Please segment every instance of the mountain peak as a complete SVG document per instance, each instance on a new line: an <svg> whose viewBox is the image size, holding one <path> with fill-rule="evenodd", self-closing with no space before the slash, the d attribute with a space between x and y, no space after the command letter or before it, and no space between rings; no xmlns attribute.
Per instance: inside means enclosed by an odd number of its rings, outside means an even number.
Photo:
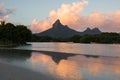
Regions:
<svg viewBox="0 0 120 80"><path fill-rule="evenodd" d="M76 35L82 35L91 34L89 35L95 34L99 34L102 32L97 28L90 29L89 26L85 31L81 32L78 32L70 28L68 27L70 26L64 25L62 24L59 19L58 20L57 19L53 25L53 27L43 32L36 34L39 36L45 36L58 37L70 37Z"/></svg>
<svg viewBox="0 0 120 80"><path fill-rule="evenodd" d="M91 29L89 27L83 32L91 32Z"/></svg>
<svg viewBox="0 0 120 80"><path fill-rule="evenodd" d="M98 29L100 28L96 28L96 27L92 29L92 31L97 33L101 33L102 32Z"/></svg>
<svg viewBox="0 0 120 80"><path fill-rule="evenodd" d="M91 30L98 30L100 29L96 27Z"/></svg>
<svg viewBox="0 0 120 80"><path fill-rule="evenodd" d="M58 19L54 22L57 23L61 23L59 19Z"/></svg>
<svg viewBox="0 0 120 80"><path fill-rule="evenodd" d="M85 30L91 30L89 27Z"/></svg>
<svg viewBox="0 0 120 80"><path fill-rule="evenodd" d="M90 29L89 27L83 32L86 34L100 34L102 32L98 29L100 28L96 28Z"/></svg>
<svg viewBox="0 0 120 80"><path fill-rule="evenodd" d="M54 28L63 26L60 21L59 18L58 21L57 19L53 25L53 29Z"/></svg>

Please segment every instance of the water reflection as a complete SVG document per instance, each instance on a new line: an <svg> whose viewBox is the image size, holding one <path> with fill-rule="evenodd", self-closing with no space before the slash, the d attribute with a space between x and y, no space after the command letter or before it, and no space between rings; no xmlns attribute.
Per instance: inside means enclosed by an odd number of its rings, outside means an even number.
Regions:
<svg viewBox="0 0 120 80"><path fill-rule="evenodd" d="M53 77L54 80L120 80L120 58L112 57L101 57L103 56L95 57L97 56L92 57L88 56L84 56L73 54L58 53L48 52L34 52L23 50L0 50L0 60L4 60L3 59L8 62L16 61L13 63L17 65L23 65L21 66L26 68L26 67L30 69L41 73L49 76Z"/></svg>
<svg viewBox="0 0 120 80"><path fill-rule="evenodd" d="M120 57L120 45L118 44L119 45L113 44L82 44L68 43L56 43L52 42L54 43L30 43L32 44L31 48L27 46L25 47L23 47L23 49L27 49L38 50L50 51L61 52L71 53L80 54L90 54L94 55L109 56L116 56Z"/></svg>
<svg viewBox="0 0 120 80"><path fill-rule="evenodd" d="M58 63L62 60L67 60L69 56L70 57L77 55L79 54L68 54L56 52L44 52L41 54L44 54L50 56L55 63L60 64Z"/></svg>
<svg viewBox="0 0 120 80"><path fill-rule="evenodd" d="M8 61L12 61L16 60L25 61L31 57L31 51L21 50L16 50L12 49L14 50L10 49L0 49L0 59L3 59Z"/></svg>
<svg viewBox="0 0 120 80"><path fill-rule="evenodd" d="M66 58L59 56L61 55L57 56L58 55L57 52L54 56L51 52L51 54L44 53L38 54L40 53L32 53L32 55L30 59L32 63L32 66L38 70L39 72L39 70L44 72L44 74L50 75L54 77L57 77L58 80L88 80L119 80L120 78L120 62L119 64L120 58L104 57L95 58L91 57L90 58L83 56L78 55L70 56L66 56Z"/></svg>
<svg viewBox="0 0 120 80"><path fill-rule="evenodd" d="M60 79L65 80L80 80L81 78L81 73L77 70L79 70L79 66L77 66L77 64L73 61L66 60L70 57L75 56L74 54L66 54L60 53L62 54L58 53L53 53L55 54L49 53L50 54L46 53L40 53L42 54L37 53L39 54L33 53L32 52L32 56L31 59L30 59L33 65L33 67L34 67L38 70L42 70L40 69L41 67L43 71L46 72L47 75L52 75L52 76L57 78L59 80L59 79L62 80ZM40 67L37 67L38 66Z"/></svg>

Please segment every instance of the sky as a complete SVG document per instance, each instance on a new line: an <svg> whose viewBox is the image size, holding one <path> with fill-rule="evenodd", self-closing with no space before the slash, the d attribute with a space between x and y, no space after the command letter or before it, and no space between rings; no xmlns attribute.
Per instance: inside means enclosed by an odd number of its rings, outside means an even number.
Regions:
<svg viewBox="0 0 120 80"><path fill-rule="evenodd" d="M101 30L105 32L120 32L120 0L0 0L0 20L6 20L7 22L11 22L15 24L21 24L29 26L28 29L29 27L32 31L33 32L41 32L50 28L51 28L53 23L58 19L60 19L61 23L65 25L67 25L71 28L78 31L82 31L86 29L88 27L93 28L97 27Z"/></svg>

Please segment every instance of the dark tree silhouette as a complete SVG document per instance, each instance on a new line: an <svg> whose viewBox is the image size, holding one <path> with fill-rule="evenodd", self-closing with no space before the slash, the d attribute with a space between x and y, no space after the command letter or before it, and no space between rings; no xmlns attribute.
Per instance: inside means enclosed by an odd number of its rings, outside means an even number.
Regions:
<svg viewBox="0 0 120 80"><path fill-rule="evenodd" d="M16 25L15 27L15 25L11 23L6 23L5 25L5 22L1 22L0 27L0 44L25 44L26 42L31 40L32 36L32 33L29 29L28 30L26 26L22 25Z"/></svg>

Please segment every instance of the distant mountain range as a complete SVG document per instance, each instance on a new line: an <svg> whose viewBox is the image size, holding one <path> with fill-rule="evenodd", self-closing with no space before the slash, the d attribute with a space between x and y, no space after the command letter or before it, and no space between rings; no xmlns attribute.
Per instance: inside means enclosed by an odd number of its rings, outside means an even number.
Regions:
<svg viewBox="0 0 120 80"><path fill-rule="evenodd" d="M91 35L95 34L99 34L102 32L97 28L92 28L94 29L87 28L85 31L81 32L76 31L70 28L66 25L61 24L60 20L59 20L55 21L55 23L53 25L53 27L47 30L40 33L35 34L38 36L45 36L58 37L69 37L75 35L80 35L91 34Z"/></svg>

